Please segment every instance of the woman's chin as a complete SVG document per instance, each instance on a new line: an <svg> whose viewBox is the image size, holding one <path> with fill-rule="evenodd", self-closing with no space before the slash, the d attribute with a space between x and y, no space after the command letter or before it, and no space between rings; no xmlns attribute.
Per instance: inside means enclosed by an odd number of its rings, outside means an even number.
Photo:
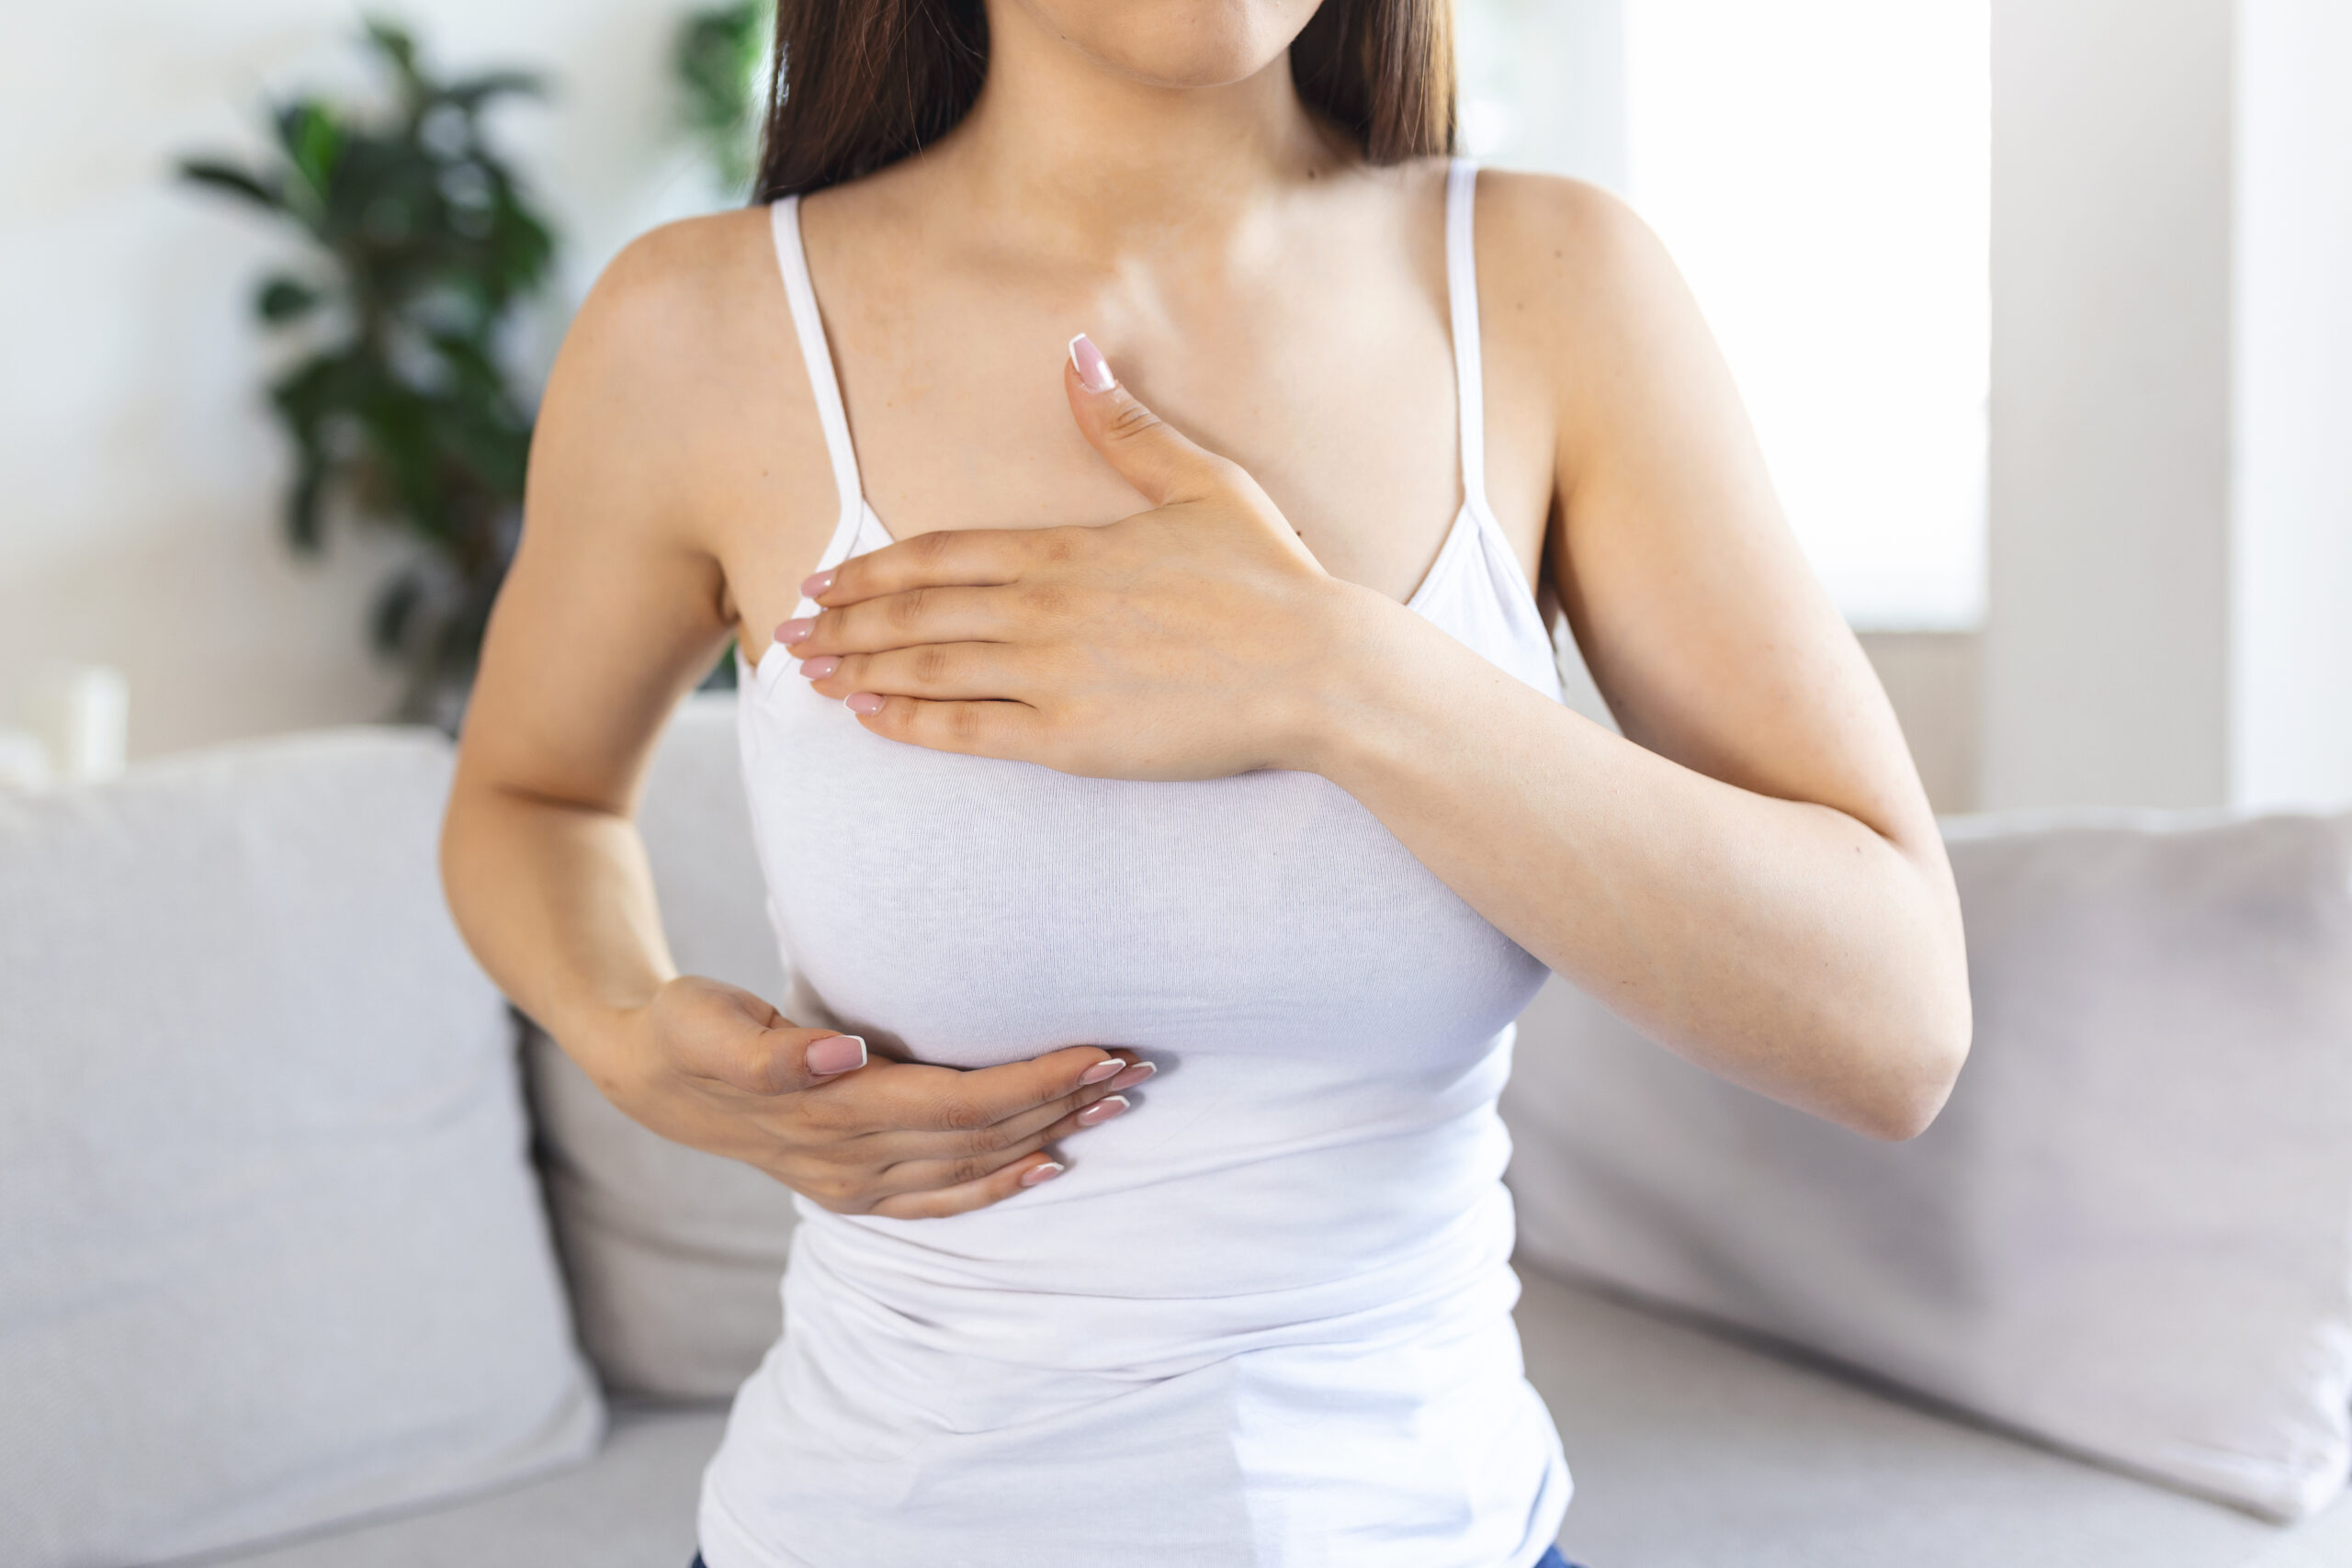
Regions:
<svg viewBox="0 0 2352 1568"><path fill-rule="evenodd" d="M1108 72L1138 84L1174 90L1201 90L1230 85L1252 78L1279 59L1317 8L1312 0L1139 0L1108 7L1091 0L1018 0L1051 33Z"/></svg>

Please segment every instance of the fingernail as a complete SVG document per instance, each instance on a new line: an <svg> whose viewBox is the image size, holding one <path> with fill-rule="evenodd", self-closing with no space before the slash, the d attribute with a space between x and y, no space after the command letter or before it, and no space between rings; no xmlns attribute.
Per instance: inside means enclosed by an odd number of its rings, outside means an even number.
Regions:
<svg viewBox="0 0 2352 1568"><path fill-rule="evenodd" d="M1069 351L1082 385L1090 391L1098 393L1109 391L1116 383L1104 357L1084 333L1080 333L1069 340Z"/></svg>
<svg viewBox="0 0 2352 1568"><path fill-rule="evenodd" d="M820 595L829 589L835 580L836 570L826 570L806 578L800 586L804 596L813 599Z"/></svg>
<svg viewBox="0 0 2352 1568"><path fill-rule="evenodd" d="M1133 1088L1144 1082L1157 1072L1156 1064L1149 1061L1139 1061L1128 1066L1125 1069L1112 1079L1112 1088L1116 1090Z"/></svg>
<svg viewBox="0 0 2352 1568"><path fill-rule="evenodd" d="M869 716L879 711L884 706L884 697L873 693L860 692L853 694L846 698L846 705L852 713L861 716Z"/></svg>
<svg viewBox="0 0 2352 1568"><path fill-rule="evenodd" d="M1081 1085L1091 1086L1114 1077L1125 1069L1127 1065L1121 1058L1112 1057L1089 1067L1081 1076L1079 1081Z"/></svg>
<svg viewBox="0 0 2352 1568"><path fill-rule="evenodd" d="M1024 1188L1033 1187L1052 1179L1063 1173L1066 1168L1060 1163L1049 1161L1031 1168L1019 1179L1019 1184Z"/></svg>
<svg viewBox="0 0 2352 1568"><path fill-rule="evenodd" d="M842 661L840 656L831 655L819 655L803 661L799 664L799 673L811 680L820 679L832 674L839 667Z"/></svg>
<svg viewBox="0 0 2352 1568"><path fill-rule="evenodd" d="M1089 1127L1100 1124L1123 1113L1129 1109L1129 1102L1123 1098L1115 1095L1099 1100L1079 1112L1076 1121L1078 1125Z"/></svg>
<svg viewBox="0 0 2352 1568"><path fill-rule="evenodd" d="M836 1033L814 1043L808 1048L805 1058L809 1071L817 1076L831 1076L855 1069L865 1065L867 1059L866 1043L859 1036Z"/></svg>
<svg viewBox="0 0 2352 1568"><path fill-rule="evenodd" d="M787 645L796 644L807 638L813 629L814 619L809 617L798 617L785 621L776 627L775 635L777 641Z"/></svg>

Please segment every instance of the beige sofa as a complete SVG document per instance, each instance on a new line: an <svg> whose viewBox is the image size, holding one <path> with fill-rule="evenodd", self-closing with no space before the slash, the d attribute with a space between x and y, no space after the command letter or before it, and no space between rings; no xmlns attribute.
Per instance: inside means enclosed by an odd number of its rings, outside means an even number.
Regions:
<svg viewBox="0 0 2352 1568"><path fill-rule="evenodd" d="M94 1172L60 1168L82 1144L28 1133L40 1156L0 1154L0 1210L28 1226L17 1287L0 1287L0 1561L40 1568L198 1558L259 1568L683 1568L693 1549L695 1486L726 1419L719 1401L648 1399L644 1389L715 1393L774 1328L772 1282L789 1229L782 1197L748 1172L659 1145L591 1102L542 1043L529 1096L534 1164L502 1122L481 1136L485 1160L456 1195L432 1179L455 1154L379 1179L382 1196L336 1224L353 1245L324 1252L290 1220L266 1231L292 1247L272 1295L321 1270L352 1269L351 1292L275 1330L284 1359L385 1358L387 1377L429 1384L451 1351L423 1357L395 1272L373 1276L361 1245L503 1259L523 1272L477 1292L470 1267L435 1287L435 1334L467 1324L546 1372L488 1399L462 1386L410 1425L343 1448L315 1431L296 1452L270 1449L270 1424L322 1419L297 1376L282 1393L239 1382L169 1389L231 1354L248 1311L203 1312L93 1278L91 1237L207 1175L190 1162L231 1156L206 1091L264 1032L313 1027L287 1010L235 1010L315 972L336 1058L350 1029L393 1028L429 989L468 987L424 864L446 766L437 739L413 734L282 741L135 774L121 800L0 802L0 988L12 998L0 1134L113 1115L123 1091L92 1080L123 1029L85 1021L103 983L72 956L107 943L126 1016L194 1032L166 1053L127 1058L127 1082L176 1072L193 1052L209 1062L154 1113L178 1151L151 1188L115 1192ZM2291 1529L2067 1457L1797 1357L1526 1268L1520 1318L1531 1376L1556 1416L1577 1484L1562 1543L1589 1568L2319 1568L2352 1564L2352 1509L2340 1505ZM644 807L669 921L685 964L745 984L774 985L725 699L697 698L673 727ZM414 1477L419 1433L490 1430L472 1470ZM306 857L334 863L316 898L277 931L268 913ZM220 919L156 917L156 886L196 876ZM93 1369L130 1338L177 1337L123 1386ZM605 1425L577 1419L575 1333L602 1373ZM250 1214L281 1198L264 1171L193 1216ZM159 943L186 944L171 1001L136 996ZM372 1139L407 1089L371 1088L371 1110L323 1141ZM140 1514L141 1464L170 1467L177 1512ZM572 1318L548 1328L529 1269L563 1280ZM1545 1035L1542 1003L1522 1032L1521 1055L1576 1048ZM97 1313L113 1292L129 1302L95 1340L71 1314ZM238 1506L209 1510L198 1477L213 1472ZM541 1175L565 1271L536 1218ZM322 1324L337 1300L364 1303L364 1321ZM322 1181L343 1164L306 1144L280 1164L319 1156ZM347 866L356 839L397 848ZM318 1488L328 1457L357 1481ZM514 1097L512 1077L490 1077L478 1093ZM458 1109L421 1110L418 1124L445 1125ZM232 872L255 857L278 869L267 876Z"/></svg>

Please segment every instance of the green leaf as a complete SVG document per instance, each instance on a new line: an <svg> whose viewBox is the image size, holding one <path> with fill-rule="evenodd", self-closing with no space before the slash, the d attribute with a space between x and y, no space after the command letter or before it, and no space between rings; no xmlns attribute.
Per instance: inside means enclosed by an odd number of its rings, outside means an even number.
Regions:
<svg viewBox="0 0 2352 1568"><path fill-rule="evenodd" d="M264 321L275 324L289 322L309 313L322 302L323 295L310 285L280 274L266 279L255 299L256 314Z"/></svg>
<svg viewBox="0 0 2352 1568"><path fill-rule="evenodd" d="M190 160L182 175L293 220L315 247L306 264L273 270L256 288L254 309L265 323L315 322L322 345L275 378L269 395L295 460L285 499L287 536L297 550L314 550L342 512L398 528L423 546L427 558L374 610L370 632L418 678L467 671L515 541L537 387L520 378L503 349L524 303L547 285L557 240L537 203L476 117L482 106L541 87L528 72L492 70L447 81L431 73L413 37L390 22L368 24L366 45L399 82L395 106L299 96L271 108L275 156L251 171L215 160Z"/></svg>
<svg viewBox="0 0 2352 1568"><path fill-rule="evenodd" d="M503 96L545 97L549 88L544 76L535 72L511 69L487 72L449 84L435 95L440 101L452 104L469 112L476 112L490 102Z"/></svg>
<svg viewBox="0 0 2352 1568"><path fill-rule="evenodd" d="M379 55L387 61L403 79L413 81L418 78L417 50L413 35L399 24L379 16L371 16L364 19L364 34Z"/></svg>
<svg viewBox="0 0 2352 1568"><path fill-rule="evenodd" d="M370 619L370 643L381 652L397 651L407 640L410 626L425 596L424 583L413 570L397 575L378 595Z"/></svg>
<svg viewBox="0 0 2352 1568"><path fill-rule="evenodd" d="M775 25L772 0L734 0L688 13L680 22L673 42L672 73L682 96L682 118L687 130L701 142L722 183L731 189L746 188L752 180L757 126L763 115L758 85Z"/></svg>
<svg viewBox="0 0 2352 1568"><path fill-rule="evenodd" d="M323 497L327 476L322 457L307 446L299 451L295 480L288 492L286 519L289 545L299 554L315 554L322 547Z"/></svg>
<svg viewBox="0 0 2352 1568"><path fill-rule="evenodd" d="M187 159L178 164L177 173L180 179L234 196L275 213L285 210L284 197L275 185L225 162L203 159Z"/></svg>
<svg viewBox="0 0 2352 1568"><path fill-rule="evenodd" d="M307 186L322 198L328 197L334 170L345 143L345 131L334 111L313 101L298 107L289 146L293 167Z"/></svg>

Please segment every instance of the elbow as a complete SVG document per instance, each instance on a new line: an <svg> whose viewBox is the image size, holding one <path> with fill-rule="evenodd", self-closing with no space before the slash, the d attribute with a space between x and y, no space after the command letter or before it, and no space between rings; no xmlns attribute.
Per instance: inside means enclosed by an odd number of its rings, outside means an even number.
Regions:
<svg viewBox="0 0 2352 1568"><path fill-rule="evenodd" d="M1878 1001L1854 1021L1861 1026L1850 1038L1850 1082L1862 1090L1849 1103L1850 1116L1838 1118L1856 1132L1879 1142L1899 1143L1918 1137L1933 1124L1948 1102L1970 1053L1973 1032L1973 1012L1965 942L1960 924L1956 895L1950 894L1948 879L1943 929L1887 956L1881 985L1866 988Z"/></svg>
<svg viewBox="0 0 2352 1568"><path fill-rule="evenodd" d="M1949 1100L1969 1053L1973 1026L1964 994L1956 1009L1946 1010L1946 1016L1920 1021L1891 1049L1883 1041L1873 1055L1872 1069L1857 1075L1861 1087L1837 1119L1860 1134L1884 1143L1905 1142L1921 1135L1935 1121Z"/></svg>

